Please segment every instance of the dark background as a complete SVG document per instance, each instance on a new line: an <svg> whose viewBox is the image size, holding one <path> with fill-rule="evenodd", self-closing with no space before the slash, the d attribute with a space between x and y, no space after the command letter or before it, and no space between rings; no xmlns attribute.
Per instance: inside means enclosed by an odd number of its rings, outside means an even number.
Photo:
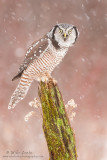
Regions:
<svg viewBox="0 0 107 160"><path fill-rule="evenodd" d="M8 110L8 105L10 98L18 83L18 81L12 82L11 80L16 73L20 65L24 58L26 51L33 41L37 40L43 36L47 32L57 23L67 23L76 25L80 33L80 35L75 45L71 48L62 62L54 71L52 75L58 82L59 87L62 93L65 103L72 98L74 99L78 106L76 110L76 116L71 124L75 132L78 156L78 160L107 160L107 0L77 0L79 1L71 0L0 0L0 159L2 160L7 159L2 156L9 154L8 151L22 152L22 151L26 152L30 151L38 157L30 159L47 160L48 158L48 151L42 128L42 120L39 108L35 109L36 115L30 118L28 122L24 122L25 115L33 109L27 104L35 97L37 97L37 82L33 82L33 83L25 99L17 105L14 110ZM22 160L27 160L30 158L19 158ZM14 157L15 158L9 158L14 160L18 159Z"/></svg>

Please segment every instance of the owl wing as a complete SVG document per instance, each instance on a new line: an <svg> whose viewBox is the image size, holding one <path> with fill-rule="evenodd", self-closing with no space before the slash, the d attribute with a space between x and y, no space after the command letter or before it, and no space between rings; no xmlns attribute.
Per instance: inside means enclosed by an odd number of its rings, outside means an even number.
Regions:
<svg viewBox="0 0 107 160"><path fill-rule="evenodd" d="M12 80L13 81L16 79L20 78L24 70L26 70L29 65L33 62L33 60L37 59L42 56L45 51L47 50L48 46L48 38L49 37L45 36L44 37L36 42L35 41L27 51L26 56L25 54L25 58L23 62L20 66L17 74Z"/></svg>

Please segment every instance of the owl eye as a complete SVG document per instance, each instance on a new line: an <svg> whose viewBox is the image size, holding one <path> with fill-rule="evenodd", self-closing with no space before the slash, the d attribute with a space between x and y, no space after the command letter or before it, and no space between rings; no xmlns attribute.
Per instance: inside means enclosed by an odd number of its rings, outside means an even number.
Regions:
<svg viewBox="0 0 107 160"><path fill-rule="evenodd" d="M71 34L72 33L72 29L71 28L68 32L68 34Z"/></svg>
<svg viewBox="0 0 107 160"><path fill-rule="evenodd" d="M59 33L63 33L63 30L61 29L59 29Z"/></svg>

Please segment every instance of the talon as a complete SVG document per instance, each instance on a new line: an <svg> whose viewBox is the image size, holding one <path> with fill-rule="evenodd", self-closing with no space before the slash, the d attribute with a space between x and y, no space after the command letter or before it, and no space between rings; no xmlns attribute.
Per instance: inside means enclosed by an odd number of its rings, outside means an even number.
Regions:
<svg viewBox="0 0 107 160"><path fill-rule="evenodd" d="M57 80L53 78L53 82L55 86L57 84Z"/></svg>

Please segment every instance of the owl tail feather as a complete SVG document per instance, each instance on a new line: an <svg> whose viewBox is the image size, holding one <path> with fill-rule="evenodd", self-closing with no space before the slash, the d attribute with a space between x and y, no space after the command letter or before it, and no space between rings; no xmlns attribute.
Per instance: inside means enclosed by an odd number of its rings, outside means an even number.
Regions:
<svg viewBox="0 0 107 160"><path fill-rule="evenodd" d="M33 80L34 79L32 79L26 75L23 74L19 83L17 87L13 93L12 97L11 98L10 102L8 106L8 109L11 109L15 107L17 103L21 101L21 100L25 98L26 95Z"/></svg>

